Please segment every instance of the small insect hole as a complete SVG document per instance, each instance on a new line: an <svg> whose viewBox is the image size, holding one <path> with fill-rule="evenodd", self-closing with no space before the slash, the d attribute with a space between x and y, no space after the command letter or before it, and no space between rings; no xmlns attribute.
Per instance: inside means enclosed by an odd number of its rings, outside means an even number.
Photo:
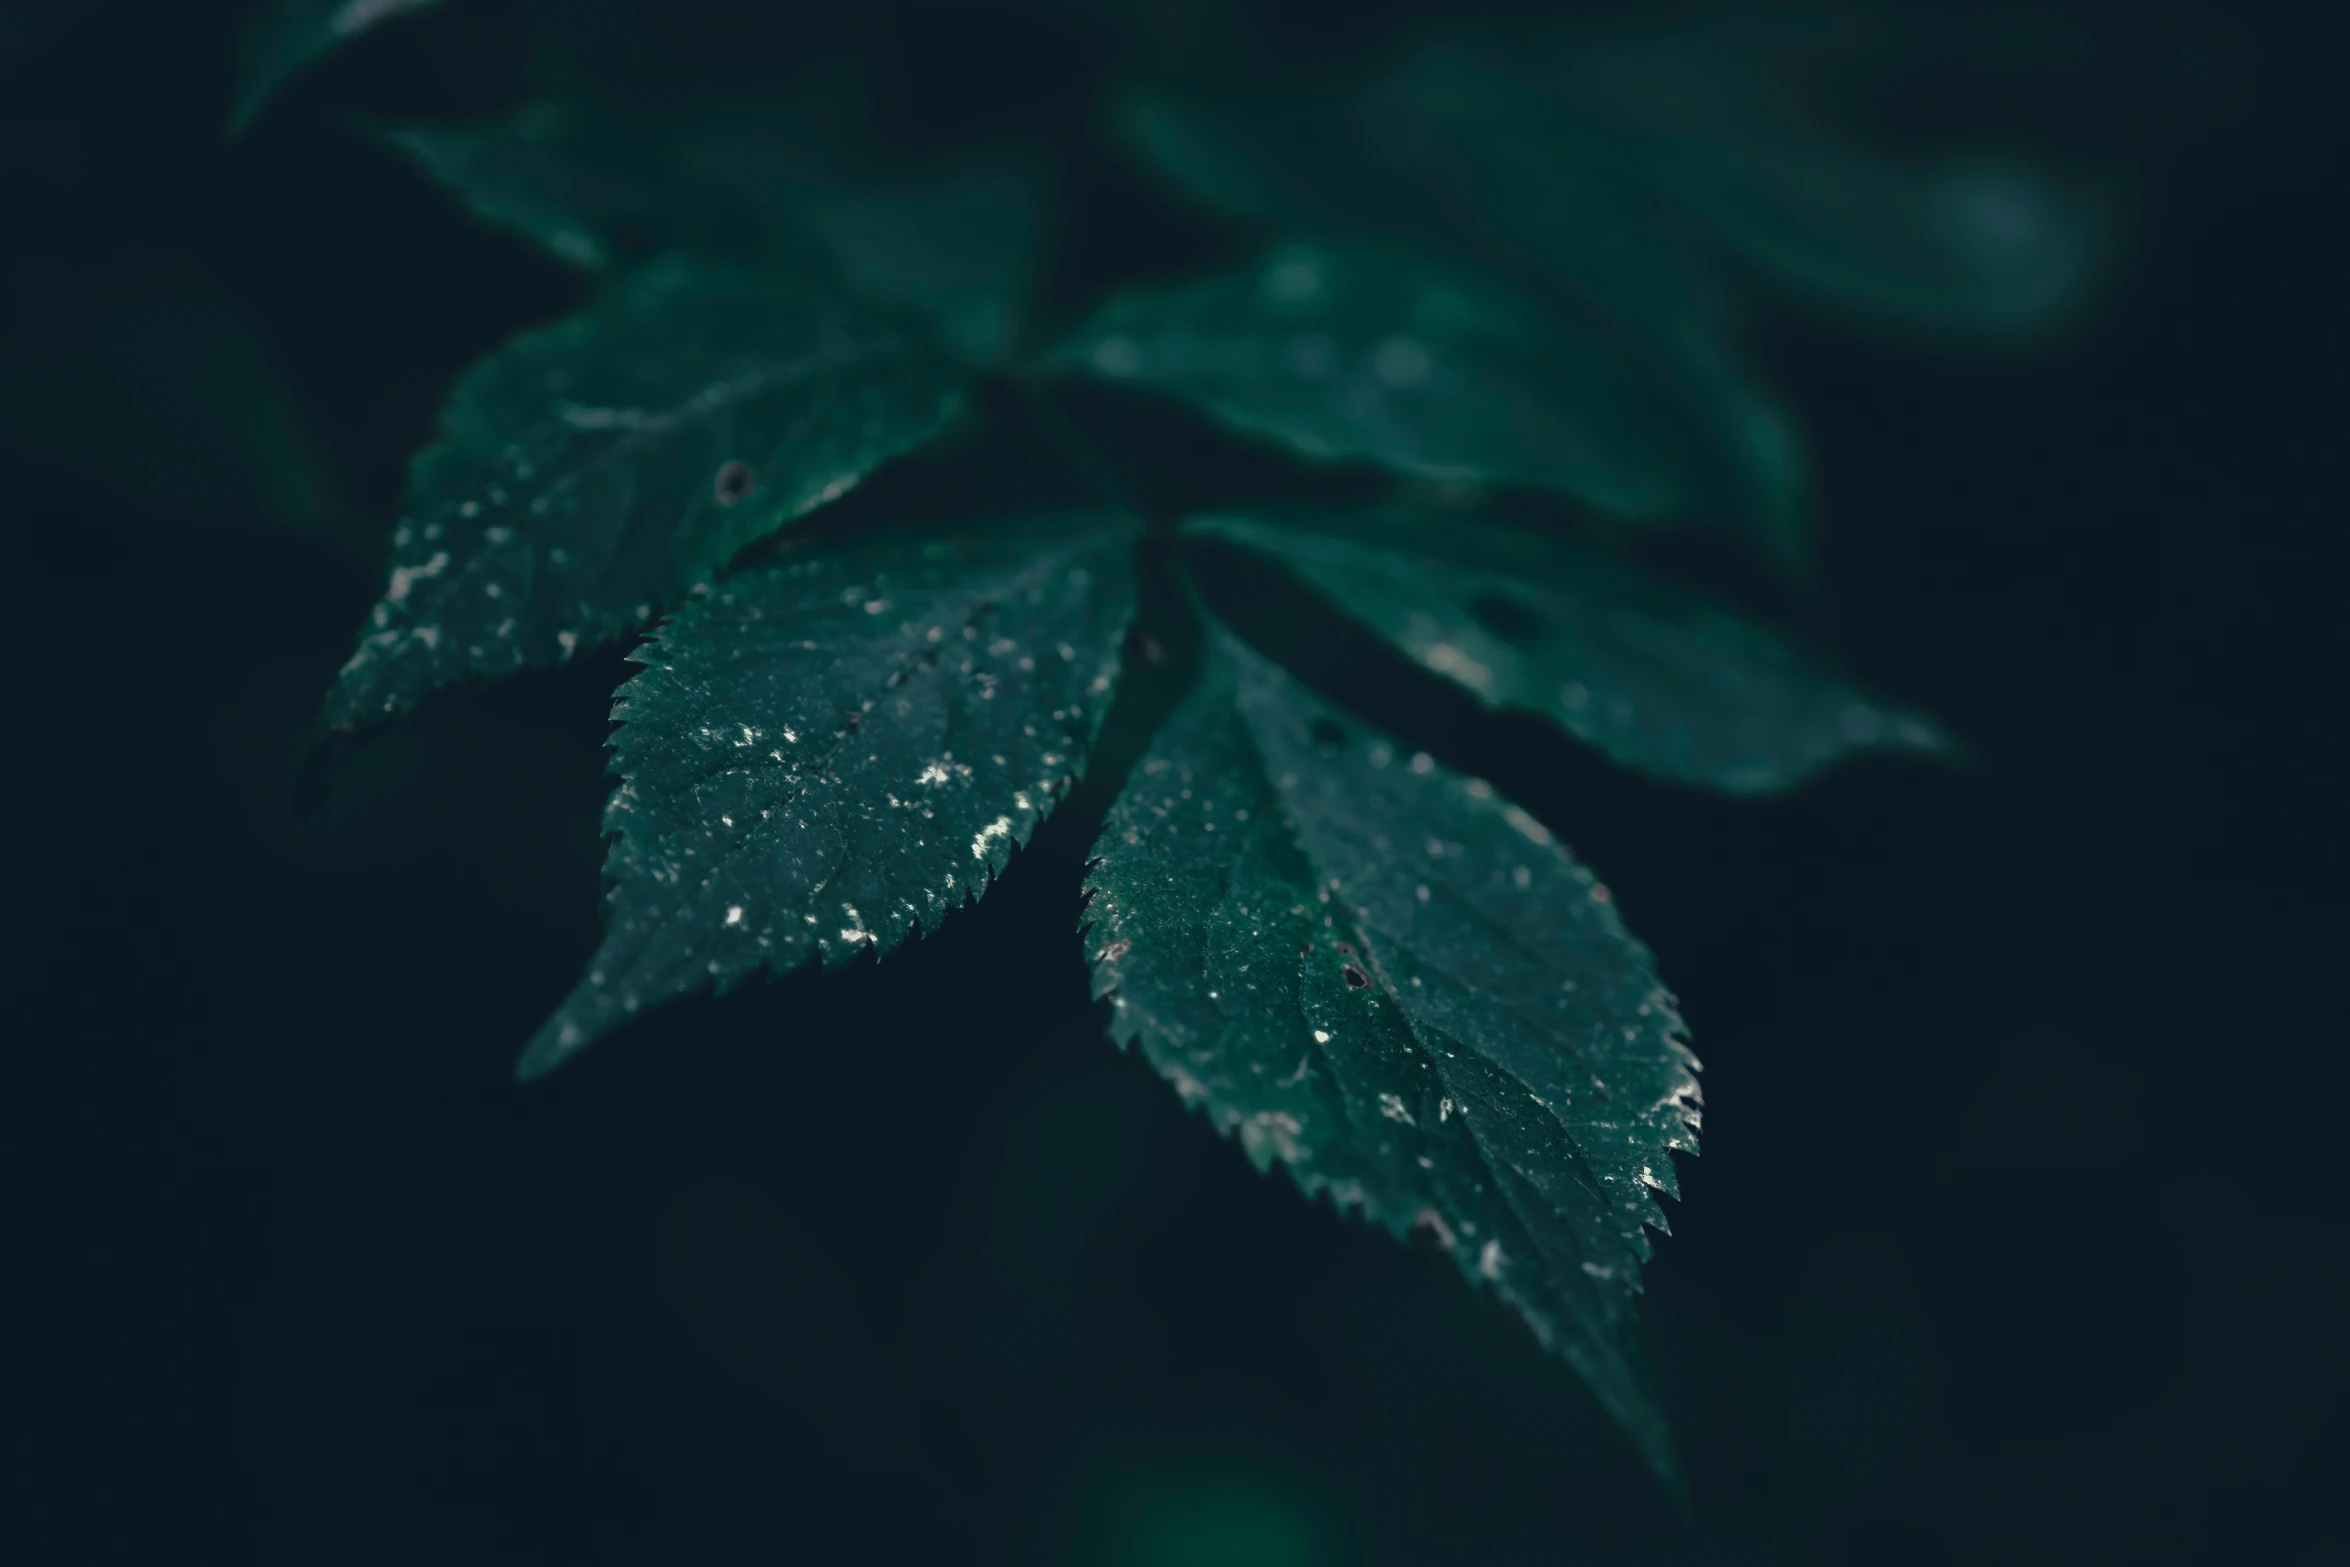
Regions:
<svg viewBox="0 0 2350 1567"><path fill-rule="evenodd" d="M1342 966L1342 975L1350 989L1364 989L1369 987L1371 982L1364 970L1357 965L1350 962Z"/></svg>
<svg viewBox="0 0 2350 1567"><path fill-rule="evenodd" d="M1119 939L1107 945L1100 954L1100 961L1115 961L1121 958L1130 950L1131 944L1129 940Z"/></svg>
<svg viewBox="0 0 2350 1567"><path fill-rule="evenodd" d="M749 465L739 460L729 460L720 466L713 479L713 492L717 504L723 507L734 506L751 495L756 486L756 474Z"/></svg>

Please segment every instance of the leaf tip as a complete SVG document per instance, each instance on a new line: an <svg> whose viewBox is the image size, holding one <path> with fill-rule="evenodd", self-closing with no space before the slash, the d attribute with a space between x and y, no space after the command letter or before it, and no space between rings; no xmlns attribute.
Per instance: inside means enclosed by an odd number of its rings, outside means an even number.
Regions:
<svg viewBox="0 0 2350 1567"><path fill-rule="evenodd" d="M588 1043L587 1034L566 1009L556 1014L535 1034L517 1061L514 1074L516 1082L527 1083L545 1077L567 1062Z"/></svg>

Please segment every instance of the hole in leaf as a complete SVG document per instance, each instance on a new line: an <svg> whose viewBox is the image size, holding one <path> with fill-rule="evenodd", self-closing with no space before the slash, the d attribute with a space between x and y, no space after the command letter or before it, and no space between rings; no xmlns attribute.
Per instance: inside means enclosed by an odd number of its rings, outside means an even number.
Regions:
<svg viewBox="0 0 2350 1567"><path fill-rule="evenodd" d="M719 467L713 479L713 491L716 502L723 507L730 507L749 497L756 487L756 474L749 465L739 460L729 460Z"/></svg>
<svg viewBox="0 0 2350 1567"><path fill-rule="evenodd" d="M1535 610L1513 599L1497 593L1484 593L1473 596L1467 604L1468 611L1480 626L1502 640L1518 647L1525 647L1536 641L1548 628L1548 621Z"/></svg>
<svg viewBox="0 0 2350 1567"><path fill-rule="evenodd" d="M1342 973L1346 983L1351 989L1361 989L1368 988L1371 982L1365 971L1355 963L1350 962L1342 966Z"/></svg>
<svg viewBox="0 0 2350 1567"><path fill-rule="evenodd" d="M1311 722L1310 731L1312 742L1318 751L1326 755L1334 754L1342 748L1346 739L1346 733L1342 726L1327 717L1317 717Z"/></svg>

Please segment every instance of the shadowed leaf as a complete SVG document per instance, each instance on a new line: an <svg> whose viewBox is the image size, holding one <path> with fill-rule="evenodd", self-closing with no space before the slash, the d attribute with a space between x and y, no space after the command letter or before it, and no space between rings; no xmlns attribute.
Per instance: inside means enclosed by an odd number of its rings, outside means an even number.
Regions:
<svg viewBox="0 0 2350 1567"><path fill-rule="evenodd" d="M854 179L835 167L814 136L785 113L743 109L634 124L551 104L536 104L499 123L459 127L407 127L383 136L488 222L511 229L570 264L597 271L662 248L687 247L822 261L867 300L916 312L973 362L994 362L1008 351L1026 315L1045 209L1043 186L1033 167L1001 150L938 168L878 179Z"/></svg>
<svg viewBox="0 0 2350 1567"><path fill-rule="evenodd" d="M239 86L228 129L232 137L243 134L290 81L331 52L383 22L440 4L443 0L270 0L248 27Z"/></svg>
<svg viewBox="0 0 2350 1567"><path fill-rule="evenodd" d="M1770 280L1853 316L1961 332L2025 330L2052 318L2075 298L2101 246L2102 214L2081 193L2012 160L1890 156L1838 132L1823 111L1821 75L1878 73L1894 51L1826 18L1725 17L1712 27L1622 25L1514 30L1427 50L1371 87L1354 110L1360 143L1399 177L1441 185L1477 229L1561 277L1620 299L1653 287L1622 263L1656 253L1654 227L1627 221L1635 205L1684 214ZM1609 234L1628 234L1631 244L1609 256Z"/></svg>
<svg viewBox="0 0 2350 1567"><path fill-rule="evenodd" d="M12 279L20 303L8 342L13 373L0 379L0 449L13 461L69 477L169 525L256 531L325 548L356 572L376 571L378 535L345 508L304 387L290 375L255 307L200 257L170 247L142 245L103 259L19 267Z"/></svg>

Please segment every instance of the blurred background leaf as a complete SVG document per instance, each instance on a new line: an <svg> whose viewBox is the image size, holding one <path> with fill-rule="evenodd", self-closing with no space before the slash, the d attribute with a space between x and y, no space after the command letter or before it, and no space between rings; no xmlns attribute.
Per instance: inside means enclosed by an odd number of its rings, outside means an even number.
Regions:
<svg viewBox="0 0 2350 1567"><path fill-rule="evenodd" d="M228 126L233 137L248 129L287 83L319 59L386 21L439 4L442 0L261 0L246 31L241 81Z"/></svg>

